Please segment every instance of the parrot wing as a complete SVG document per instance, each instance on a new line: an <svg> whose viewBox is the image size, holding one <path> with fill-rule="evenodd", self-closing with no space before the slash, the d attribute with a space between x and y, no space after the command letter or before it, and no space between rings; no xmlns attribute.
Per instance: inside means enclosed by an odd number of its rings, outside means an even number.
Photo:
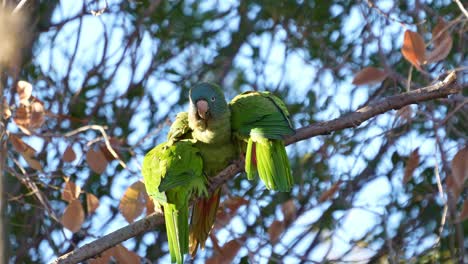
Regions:
<svg viewBox="0 0 468 264"><path fill-rule="evenodd" d="M203 173L203 162L198 149L194 147L192 142L188 140L182 140L174 142L168 142L160 144L153 149L145 156L142 166L142 172L147 192L159 206L163 207L171 261L182 264L184 259L184 254L188 253L189 247L189 201L193 194L200 196L209 194L206 187L207 181Z"/></svg>
<svg viewBox="0 0 468 264"><path fill-rule="evenodd" d="M192 131L189 126L188 116L188 112L182 112L178 113L175 120L172 124L168 133L167 138L168 141L177 141L182 139L186 139L190 137L190 132Z"/></svg>
<svg viewBox="0 0 468 264"><path fill-rule="evenodd" d="M290 120L290 116L283 101L269 92L257 92L253 91L243 93L237 96L230 102L231 116L231 123L234 137L242 152L245 152L245 169L248 179L251 180L258 174L268 189L282 191L288 191L292 188L293 182L290 166L283 140L286 135L291 135L295 133Z"/></svg>

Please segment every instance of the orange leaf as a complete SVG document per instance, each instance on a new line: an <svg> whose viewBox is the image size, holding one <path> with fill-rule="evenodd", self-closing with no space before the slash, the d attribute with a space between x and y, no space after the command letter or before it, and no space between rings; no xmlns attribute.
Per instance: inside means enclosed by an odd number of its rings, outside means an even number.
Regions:
<svg viewBox="0 0 468 264"><path fill-rule="evenodd" d="M446 58L450 52L453 44L453 39L449 36L447 36L447 38L442 39L440 45L436 46L432 51L428 53L427 58L427 63L430 63L440 61Z"/></svg>
<svg viewBox="0 0 468 264"><path fill-rule="evenodd" d="M412 113L412 109L410 105L408 105L406 106L401 108L396 111L397 118L399 117L403 119L407 122L411 121Z"/></svg>
<svg viewBox="0 0 468 264"><path fill-rule="evenodd" d="M419 148L415 148L417 149L413 150L408 159L406 163L406 166L404 171L403 184L404 184L408 183L411 179L415 170L418 166L419 165L420 157L418 152Z"/></svg>
<svg viewBox="0 0 468 264"><path fill-rule="evenodd" d="M357 85L361 85L379 82L383 81L388 75L388 73L383 70L373 67L367 67L365 68L364 68L356 74L353 80L352 84Z"/></svg>
<svg viewBox="0 0 468 264"><path fill-rule="evenodd" d="M84 221L84 211L80 201L75 199L68 205L61 219L61 222L65 228L69 229L70 231L74 233L80 230L81 226Z"/></svg>
<svg viewBox="0 0 468 264"><path fill-rule="evenodd" d="M31 97L32 91L32 86L29 82L23 81L18 81L16 89L18 96L19 94L20 102L26 104L24 105L28 105L27 100Z"/></svg>
<svg viewBox="0 0 468 264"><path fill-rule="evenodd" d="M271 244L273 245L277 243L280 236L283 232L285 228L285 225L283 221L280 221L276 220L269 226L268 231L268 232Z"/></svg>
<svg viewBox="0 0 468 264"><path fill-rule="evenodd" d="M88 164L93 171L99 174L102 174L105 170L107 166L108 162L104 155L100 150L100 149L95 150L92 148L90 148L87 153L86 155L86 159Z"/></svg>
<svg viewBox="0 0 468 264"><path fill-rule="evenodd" d="M330 189L329 189L322 194L319 198L319 202L321 203L325 201L330 199L338 190L342 182L343 181L339 180L331 186Z"/></svg>
<svg viewBox="0 0 468 264"><path fill-rule="evenodd" d="M29 127L30 123L30 114L29 107L23 106L21 106L16 109L15 114L13 118L14 122L19 126Z"/></svg>
<svg viewBox="0 0 468 264"><path fill-rule="evenodd" d="M113 252L113 256L119 264L120 263L140 263L140 257L135 253L131 251L130 251L125 247L121 245L117 245L114 250Z"/></svg>
<svg viewBox="0 0 468 264"><path fill-rule="evenodd" d="M438 22L434 28L432 32L432 39L433 41L435 46L441 46L442 43L444 39L449 38L451 38L447 30L444 31L447 25L444 19L440 17L439 16Z"/></svg>
<svg viewBox="0 0 468 264"><path fill-rule="evenodd" d="M13 134L9 134L9 136L8 138L12 144L14 149L19 153L22 153L26 151L28 147L28 145L20 138Z"/></svg>
<svg viewBox="0 0 468 264"><path fill-rule="evenodd" d="M145 196L146 190L143 182L139 181L134 183L129 187L128 187L120 201L119 209L122 214L127 221L127 222L132 223L137 217L141 215L146 205Z"/></svg>
<svg viewBox="0 0 468 264"><path fill-rule="evenodd" d="M62 200L69 202L69 203L78 198L80 194L81 190L81 188L74 183L75 182L69 180L69 178L65 178L65 184L63 190L62 188L62 192L61 196Z"/></svg>
<svg viewBox="0 0 468 264"><path fill-rule="evenodd" d="M25 153L21 153L23 157L30 167L36 170L41 171L42 171L42 166L39 161L34 158L33 157L28 155Z"/></svg>
<svg viewBox="0 0 468 264"><path fill-rule="evenodd" d="M426 60L425 57L425 44L423 39L417 32L413 32L409 30L405 30L404 37L403 46L401 50L402 53L405 58L418 69L421 70L421 65L423 65Z"/></svg>
<svg viewBox="0 0 468 264"><path fill-rule="evenodd" d="M95 211L99 206L99 199L94 195L90 193L86 193L86 199L87 205L88 215L94 213Z"/></svg>
<svg viewBox="0 0 468 264"><path fill-rule="evenodd" d="M220 252L219 252L208 259L205 263L208 264L227 264L231 263L246 240L246 236L243 236L237 239L234 239L224 244L222 248L220 248Z"/></svg>
<svg viewBox="0 0 468 264"><path fill-rule="evenodd" d="M73 149L72 145L71 145L67 147L63 155L63 160L66 162L71 162L75 160L76 159L76 155Z"/></svg>
<svg viewBox="0 0 468 264"><path fill-rule="evenodd" d="M282 212L284 216L284 219L285 223L289 223L295 219L296 217L297 209L293 200L294 199L291 199L282 204Z"/></svg>
<svg viewBox="0 0 468 264"><path fill-rule="evenodd" d="M464 200L462 210L458 218L458 221L461 222L467 219L468 219L468 199L465 199L465 202Z"/></svg>
<svg viewBox="0 0 468 264"><path fill-rule="evenodd" d="M115 247L112 247L101 253L100 255L88 260L89 264L106 264L110 263L111 258L115 249Z"/></svg>
<svg viewBox="0 0 468 264"><path fill-rule="evenodd" d="M235 196L225 200L219 207L216 218L214 229L217 230L227 225L230 221L236 214L238 209L243 205L249 204L248 203L248 201L241 197Z"/></svg>
<svg viewBox="0 0 468 264"><path fill-rule="evenodd" d="M468 179L468 147L466 146L459 150L454 157L451 163L451 167L452 173L447 180L447 186L455 195L457 199L459 194L463 188L465 180Z"/></svg>
<svg viewBox="0 0 468 264"><path fill-rule="evenodd" d="M32 128L37 128L41 127L45 120L44 115L44 108L42 103L37 101L34 101L30 106L31 112L30 119L30 123L29 127Z"/></svg>

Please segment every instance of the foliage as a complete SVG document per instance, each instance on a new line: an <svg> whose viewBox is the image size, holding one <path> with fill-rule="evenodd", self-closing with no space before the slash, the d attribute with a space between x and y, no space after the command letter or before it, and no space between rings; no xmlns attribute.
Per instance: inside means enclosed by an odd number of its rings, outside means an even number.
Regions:
<svg viewBox="0 0 468 264"><path fill-rule="evenodd" d="M387 96L422 87L443 79L449 69L458 71L458 82L466 87L466 67L467 17L453 1L274 1L247 0L243 1L115 1L28 1L19 12L12 12L18 1L10 1L0 15L0 32L4 37L0 49L2 113L1 139L8 147L0 155L6 163L3 180L11 261L19 263L48 262L155 209L142 189L140 167L145 152L164 140L170 123L179 111L185 110L189 87L200 81L212 81L223 85L228 101L242 91L253 89L273 92L285 101L297 128L319 121L328 120ZM464 256L468 213L464 186L467 175L467 89L461 94L388 112L357 127L310 139L288 146L288 152L296 185L290 193L269 192L260 181L251 182L239 175L228 182L214 232L205 250L196 256L196 262L268 262L377 261L387 259L391 262L456 260ZM156 262L168 259L165 230L163 224L158 229L136 237L103 253L104 262L112 258L123 263L138 256ZM6 28L24 33L11 35ZM12 48L4 43L14 43Z"/></svg>

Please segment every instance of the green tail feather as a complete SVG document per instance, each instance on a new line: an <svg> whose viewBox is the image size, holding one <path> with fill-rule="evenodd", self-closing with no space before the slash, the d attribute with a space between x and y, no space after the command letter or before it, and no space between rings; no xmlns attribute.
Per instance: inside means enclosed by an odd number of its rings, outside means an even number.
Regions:
<svg viewBox="0 0 468 264"><path fill-rule="evenodd" d="M254 143L253 142L252 138L249 138L247 148L245 160L245 169L247 176L248 180L253 180L257 175L257 171L256 166L252 161L252 151Z"/></svg>
<svg viewBox="0 0 468 264"><path fill-rule="evenodd" d="M275 140L269 139L262 142L256 142L256 153L258 174L268 189L285 192L290 191L293 185L293 181L289 161L284 144L282 140Z"/></svg>
<svg viewBox="0 0 468 264"><path fill-rule="evenodd" d="M164 204L164 212L166 228L168 240L169 249L171 257L171 262L181 264L184 262L184 254L188 252L188 229L188 218L189 212L187 203L177 207L173 204Z"/></svg>

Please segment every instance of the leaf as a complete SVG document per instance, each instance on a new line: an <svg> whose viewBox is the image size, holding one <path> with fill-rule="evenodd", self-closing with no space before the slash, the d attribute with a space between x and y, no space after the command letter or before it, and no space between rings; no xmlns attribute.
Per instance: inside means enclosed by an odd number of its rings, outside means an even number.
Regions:
<svg viewBox="0 0 468 264"><path fill-rule="evenodd" d="M243 205L249 204L247 200L243 198L238 196L234 196L227 199L219 206L219 209L216 218L214 229L217 230L227 225L230 221L236 214L238 209Z"/></svg>
<svg viewBox="0 0 468 264"><path fill-rule="evenodd" d="M146 205L145 196L146 190L143 182L137 181L128 187L120 201L119 209L122 214L127 221L127 222L132 223L137 217L141 215Z"/></svg>
<svg viewBox="0 0 468 264"><path fill-rule="evenodd" d="M208 264L228 264L232 263L233 260L242 246L245 242L247 237L243 236L237 239L234 239L226 243L220 248L220 252L219 252L208 259L205 263Z"/></svg>
<svg viewBox="0 0 468 264"><path fill-rule="evenodd" d="M426 60L425 57L425 44L423 39L417 32L413 32L409 30L405 30L404 37L403 46L401 51L406 60L410 62L413 65L419 70L421 70L421 65L423 65Z"/></svg>
<svg viewBox="0 0 468 264"><path fill-rule="evenodd" d="M76 155L73 149L72 145L69 145L65 150L65 151L62 157L65 162L71 162L75 160L76 159Z"/></svg>
<svg viewBox="0 0 468 264"><path fill-rule="evenodd" d="M447 180L447 186L454 194L456 199L463 188L464 183L468 177L468 146L466 146L459 150L455 155L451 163L451 167L452 173Z"/></svg>
<svg viewBox="0 0 468 264"><path fill-rule="evenodd" d="M352 82L352 84L357 85L361 85L380 82L384 80L388 75L388 73L383 70L373 67L367 67L365 68L364 68L356 74Z"/></svg>
<svg viewBox="0 0 468 264"><path fill-rule="evenodd" d="M442 43L444 39L449 38L451 38L447 30L443 30L445 29L447 25L444 19L440 17L439 16L438 22L434 28L432 32L432 39L435 46L441 46Z"/></svg>
<svg viewBox="0 0 468 264"><path fill-rule="evenodd" d="M451 50L453 43L453 39L449 36L446 38L442 39L440 45L436 46L435 47L432 51L427 54L427 63L431 63L440 61L446 58L449 54Z"/></svg>
<svg viewBox="0 0 468 264"><path fill-rule="evenodd" d="M155 206L154 202L150 196L149 197L145 191L146 195L145 194L146 205L145 203L146 211L146 215L149 215L156 212L157 210L161 215L163 214L162 209Z"/></svg>
<svg viewBox="0 0 468 264"><path fill-rule="evenodd" d="M411 121L412 113L412 109L410 105L408 105L406 106L401 108L397 110L396 114L397 118L400 117L398 118L404 119L407 123Z"/></svg>
<svg viewBox="0 0 468 264"><path fill-rule="evenodd" d="M84 221L84 211L82 206L79 200L75 199L67 206L63 215L62 214L61 222L64 227L68 229L72 232L74 233L80 230L81 226Z"/></svg>
<svg viewBox="0 0 468 264"><path fill-rule="evenodd" d="M96 210L99 206L99 200L94 194L86 192L86 199L88 214L89 215L95 212Z"/></svg>
<svg viewBox="0 0 468 264"><path fill-rule="evenodd" d="M30 114L29 107L23 106L21 106L16 109L15 114L13 118L14 122L19 126L29 127L30 123Z"/></svg>
<svg viewBox="0 0 468 264"><path fill-rule="evenodd" d="M117 245L113 251L113 256L119 264L120 263L140 263L140 258L136 253L129 250L125 247L121 245Z"/></svg>
<svg viewBox="0 0 468 264"><path fill-rule="evenodd" d="M13 134L9 134L9 136L8 138L12 145L15 151L19 153L22 153L26 151L28 145L20 138Z"/></svg>
<svg viewBox="0 0 468 264"><path fill-rule="evenodd" d="M36 170L41 171L42 171L42 166L39 161L32 157L24 153L21 153L23 157L30 167Z"/></svg>
<svg viewBox="0 0 468 264"><path fill-rule="evenodd" d="M31 96L32 92L32 86L29 82L23 81L19 81L17 84L16 90L18 95L19 95L20 103L27 105L29 104L28 101Z"/></svg>
<svg viewBox="0 0 468 264"><path fill-rule="evenodd" d="M107 166L108 162L103 154L100 150L100 149L95 150L92 148L90 148L87 153L86 155L86 159L88 164L93 171L99 174L102 174L105 170Z"/></svg>
<svg viewBox="0 0 468 264"><path fill-rule="evenodd" d="M62 190L61 199L70 203L71 202L79 197L81 190L82 189L78 186L72 181L71 182L67 176L65 179L65 184L63 189Z"/></svg>
<svg viewBox="0 0 468 264"><path fill-rule="evenodd" d="M30 117L29 128L38 128L42 126L45 120L44 115L44 108L42 103L37 101L34 101L30 106L31 112Z"/></svg>
<svg viewBox="0 0 468 264"><path fill-rule="evenodd" d="M270 240L271 244L273 245L277 243L280 236L283 232L285 228L285 223L282 221L275 220L269 227L268 229L268 233Z"/></svg>
<svg viewBox="0 0 468 264"><path fill-rule="evenodd" d="M341 180L340 180L335 183L326 191L319 197L319 202L321 203L325 201L330 199L338 190L342 182Z"/></svg>
<svg viewBox="0 0 468 264"><path fill-rule="evenodd" d="M403 180L403 184L407 184L411 179L415 170L418 166L419 165L420 157L418 152L419 148L415 148L417 149L413 150L408 159L406 163L406 166L404 172Z"/></svg>
<svg viewBox="0 0 468 264"><path fill-rule="evenodd" d="M117 159L114 157L105 144L100 144L99 147L101 151L109 162ZM110 139L109 137L109 142L114 151L117 155L119 157L120 155L118 151L115 149L118 149L122 143L121 142L121 141L115 138L111 137Z"/></svg>
<svg viewBox="0 0 468 264"><path fill-rule="evenodd" d="M464 200L462 210L459 216L458 217L458 221L461 222L467 219L468 219L468 199L465 199L465 202Z"/></svg>
<svg viewBox="0 0 468 264"><path fill-rule="evenodd" d="M292 221L296 219L297 209L296 207L293 199L291 199L283 203L281 207L284 218L284 222L286 223L290 223Z"/></svg>
<svg viewBox="0 0 468 264"><path fill-rule="evenodd" d="M108 249L103 252L98 256L96 256L88 261L89 263L90 264L109 264L113 253L115 248L116 247L113 247Z"/></svg>

